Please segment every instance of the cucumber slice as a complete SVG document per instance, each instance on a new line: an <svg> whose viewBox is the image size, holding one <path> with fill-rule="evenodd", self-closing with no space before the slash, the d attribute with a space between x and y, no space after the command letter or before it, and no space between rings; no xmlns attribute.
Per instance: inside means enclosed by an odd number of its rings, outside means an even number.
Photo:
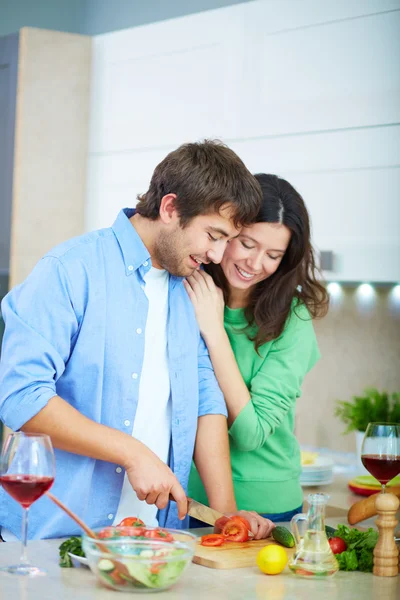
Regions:
<svg viewBox="0 0 400 600"><path fill-rule="evenodd" d="M115 566L113 562L107 559L101 559L98 564L98 569L105 573L110 573L115 570Z"/></svg>

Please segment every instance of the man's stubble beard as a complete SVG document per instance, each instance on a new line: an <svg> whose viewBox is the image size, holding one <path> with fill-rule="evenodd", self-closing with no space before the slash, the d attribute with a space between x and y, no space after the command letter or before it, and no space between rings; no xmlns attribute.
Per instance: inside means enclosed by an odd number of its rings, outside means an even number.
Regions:
<svg viewBox="0 0 400 600"><path fill-rule="evenodd" d="M180 241L182 234L181 230L175 230L177 231L167 233L165 232L160 232L158 239L154 247L154 257L158 264L159 264L173 276L182 277L188 276L190 273L186 272L183 262L184 253Z"/></svg>

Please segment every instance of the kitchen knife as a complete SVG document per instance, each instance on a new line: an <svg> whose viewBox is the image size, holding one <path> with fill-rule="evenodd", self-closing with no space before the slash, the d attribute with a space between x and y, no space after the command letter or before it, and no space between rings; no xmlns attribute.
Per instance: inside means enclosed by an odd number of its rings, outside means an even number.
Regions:
<svg viewBox="0 0 400 600"><path fill-rule="evenodd" d="M213 526L218 519L225 516L221 513L190 498L187 498L188 502L188 507L187 511L190 516L198 520L206 523Z"/></svg>

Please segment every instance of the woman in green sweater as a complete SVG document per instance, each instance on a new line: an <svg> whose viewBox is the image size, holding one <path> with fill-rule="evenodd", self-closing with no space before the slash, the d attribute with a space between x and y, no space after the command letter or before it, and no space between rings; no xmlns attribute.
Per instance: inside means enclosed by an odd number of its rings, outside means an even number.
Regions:
<svg viewBox="0 0 400 600"><path fill-rule="evenodd" d="M299 480L301 468L300 449L294 433L296 400L301 394L301 386L305 375L317 362L319 355L312 319L327 313L328 297L325 288L316 280L314 256L310 240L309 216L302 197L288 182L274 175L255 175L263 191L263 204L255 224L242 230L240 236L230 242L220 265L206 265L206 271L198 271L184 282L193 303L201 332L208 347L214 370L227 404L232 472L237 505L240 510L253 510L274 521L287 520L301 510L303 495ZM198 473L193 465L189 485L189 496L206 504L207 498Z"/></svg>

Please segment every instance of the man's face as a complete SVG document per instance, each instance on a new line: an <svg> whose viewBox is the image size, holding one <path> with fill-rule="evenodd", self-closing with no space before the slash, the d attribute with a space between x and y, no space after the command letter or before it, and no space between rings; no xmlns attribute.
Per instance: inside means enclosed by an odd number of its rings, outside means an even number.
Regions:
<svg viewBox="0 0 400 600"><path fill-rule="evenodd" d="M233 238L240 234L240 228L236 228L231 217L232 213L230 204L222 205L220 212L197 216L193 218L187 226L183 228L180 224L176 223L167 229L161 230L154 248L154 258L160 266L175 276L187 277L200 268L200 264L213 262L220 263L227 244Z"/></svg>

